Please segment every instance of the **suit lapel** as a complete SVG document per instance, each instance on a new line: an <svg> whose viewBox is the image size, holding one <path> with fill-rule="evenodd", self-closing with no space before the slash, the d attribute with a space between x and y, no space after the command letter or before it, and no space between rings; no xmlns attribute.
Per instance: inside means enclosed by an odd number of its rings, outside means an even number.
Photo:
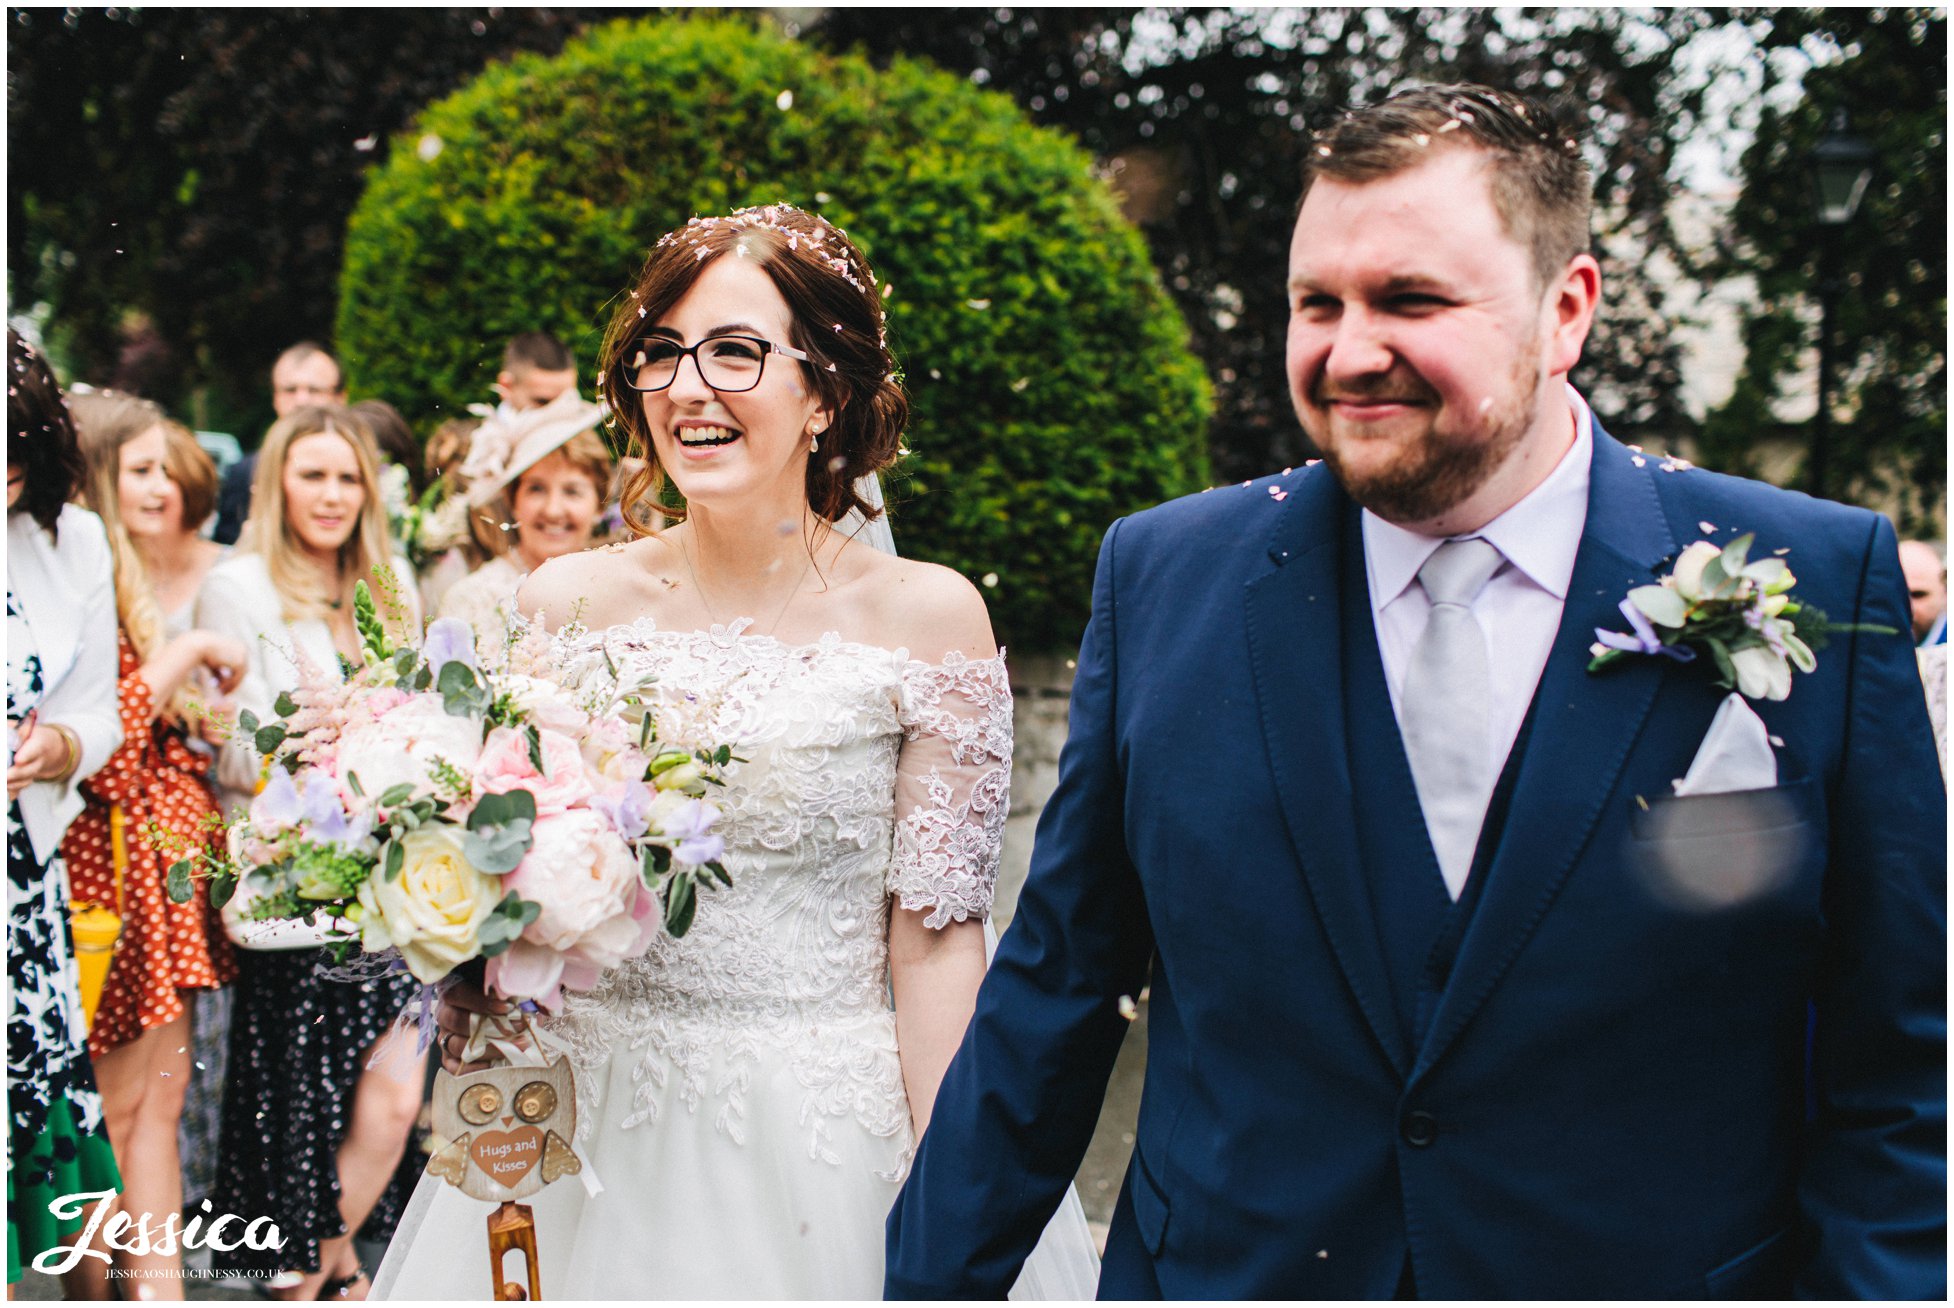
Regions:
<svg viewBox="0 0 1954 1308"><path fill-rule="evenodd" d="M1342 636L1339 617L1339 522L1347 502L1327 468L1318 465L1298 478L1268 553L1274 568L1247 584L1246 605L1249 647L1261 725L1288 833L1327 939L1379 1046L1401 1076L1410 1069L1409 1047L1396 1019L1387 972L1378 940L1352 813L1355 802L1347 755L1348 732L1376 725L1347 722L1344 708ZM1389 702L1382 706L1389 727Z"/></svg>
<svg viewBox="0 0 1954 1308"><path fill-rule="evenodd" d="M1431 1066L1477 1011L1529 938L1588 841L1648 714L1662 677L1659 659L1630 659L1597 676L1586 672L1596 628L1623 629L1618 607L1630 587L1648 583L1677 550L1658 497L1652 467L1637 467L1628 450L1595 427L1587 517L1559 628L1535 695L1533 729L1520 765L1503 835L1450 979L1418 1056L1415 1076Z"/></svg>

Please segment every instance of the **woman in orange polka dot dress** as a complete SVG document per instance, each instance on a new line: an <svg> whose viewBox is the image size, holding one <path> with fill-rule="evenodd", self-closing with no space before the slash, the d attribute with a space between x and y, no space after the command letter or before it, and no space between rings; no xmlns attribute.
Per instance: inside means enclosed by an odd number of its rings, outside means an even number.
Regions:
<svg viewBox="0 0 1954 1308"><path fill-rule="evenodd" d="M238 641L200 630L167 639L160 609L133 538L153 527L152 516L180 529L183 507L180 489L169 475L169 424L155 405L107 392L76 396L71 406L88 464L87 498L108 529L115 566L119 629L119 704L124 743L83 787L88 806L63 841L74 898L120 908L122 931L88 1036L111 1138L126 1184L119 1206L138 1222L148 1212L154 1229L183 1204L177 1127L192 1072L190 1019L184 991L214 988L236 977L229 941L200 887L189 903L171 903L165 885L168 868L192 849L222 839L215 800L202 779L209 762L189 747L181 723L188 699L210 695L189 685L194 674L207 669L220 692L236 685L247 655ZM121 1254L118 1267L155 1274L140 1283L155 1296L180 1289L180 1254ZM119 813L126 857L119 890L114 866L112 824Z"/></svg>

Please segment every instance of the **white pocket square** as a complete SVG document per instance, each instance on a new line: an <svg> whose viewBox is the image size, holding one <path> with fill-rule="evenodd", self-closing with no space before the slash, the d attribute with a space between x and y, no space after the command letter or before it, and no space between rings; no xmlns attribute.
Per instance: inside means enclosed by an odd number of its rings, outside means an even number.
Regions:
<svg viewBox="0 0 1954 1308"><path fill-rule="evenodd" d="M1771 788L1777 786L1777 766L1767 727L1739 693L1730 693L1720 706L1684 778L1672 782L1677 797L1710 795Z"/></svg>

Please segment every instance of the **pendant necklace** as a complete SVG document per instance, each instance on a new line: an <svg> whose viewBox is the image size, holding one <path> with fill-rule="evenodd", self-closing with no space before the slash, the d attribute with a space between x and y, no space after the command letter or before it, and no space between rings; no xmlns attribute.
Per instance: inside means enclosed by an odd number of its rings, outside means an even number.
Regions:
<svg viewBox="0 0 1954 1308"><path fill-rule="evenodd" d="M684 538L680 539L680 551L690 577L712 624L711 636L720 646L728 649L741 632L740 629L729 629L719 621L691 562ZM756 631L756 635L771 636L799 591L814 561L813 551L809 550L802 571L796 579L770 623L764 630Z"/></svg>

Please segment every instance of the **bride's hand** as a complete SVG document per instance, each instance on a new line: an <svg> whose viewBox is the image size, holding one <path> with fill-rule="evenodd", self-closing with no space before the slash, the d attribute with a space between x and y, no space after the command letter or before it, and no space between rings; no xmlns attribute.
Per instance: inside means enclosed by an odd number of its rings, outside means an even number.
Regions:
<svg viewBox="0 0 1954 1308"><path fill-rule="evenodd" d="M489 997L478 987L467 981L457 981L444 992L437 1014L442 1067L452 1075L465 1075L495 1066L493 1061L482 1060L461 1064L459 1055L468 1043L473 1018L477 1015L500 1016L513 1012L513 1005L506 1001Z"/></svg>

